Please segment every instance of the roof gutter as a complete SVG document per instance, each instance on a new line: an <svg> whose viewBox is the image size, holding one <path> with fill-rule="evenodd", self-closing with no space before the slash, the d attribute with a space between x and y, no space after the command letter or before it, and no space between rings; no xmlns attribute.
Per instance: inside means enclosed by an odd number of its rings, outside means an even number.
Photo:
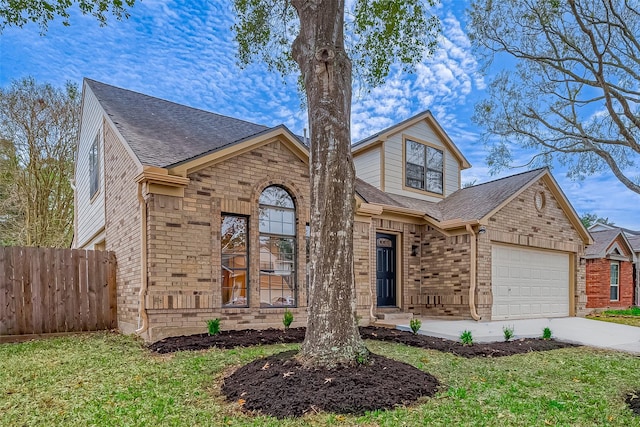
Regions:
<svg viewBox="0 0 640 427"><path fill-rule="evenodd" d="M472 227L471 224L466 224L466 229L469 233L471 237L470 244L471 248L470 263L470 276L469 299L470 314L474 320L478 321L482 318L478 315L475 303L475 294L477 282L477 236Z"/></svg>

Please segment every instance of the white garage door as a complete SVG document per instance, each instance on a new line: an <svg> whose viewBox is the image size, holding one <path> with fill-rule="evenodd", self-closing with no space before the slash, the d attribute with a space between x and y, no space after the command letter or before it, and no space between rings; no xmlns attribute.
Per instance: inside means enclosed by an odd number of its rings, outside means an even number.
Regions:
<svg viewBox="0 0 640 427"><path fill-rule="evenodd" d="M493 296L492 319L497 320L532 318L543 317L561 317L569 315L569 254L535 250L518 247L492 245L492 288Z"/></svg>

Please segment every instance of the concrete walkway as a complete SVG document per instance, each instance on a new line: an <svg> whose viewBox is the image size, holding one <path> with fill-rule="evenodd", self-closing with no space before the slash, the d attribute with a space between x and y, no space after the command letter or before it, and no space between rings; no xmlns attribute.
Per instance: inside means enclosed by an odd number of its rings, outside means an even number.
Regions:
<svg viewBox="0 0 640 427"><path fill-rule="evenodd" d="M514 327L514 338L526 338L541 337L544 328L549 327L552 332L552 337L562 341L584 345L628 352L640 355L640 327L636 327L576 317L567 317L565 318L548 318L504 321L478 322L470 320L447 320L421 319L422 325L419 334L449 339L457 341L463 331L467 330L471 331L474 342L492 342L504 340L503 327ZM410 331L409 324L397 325L398 329Z"/></svg>

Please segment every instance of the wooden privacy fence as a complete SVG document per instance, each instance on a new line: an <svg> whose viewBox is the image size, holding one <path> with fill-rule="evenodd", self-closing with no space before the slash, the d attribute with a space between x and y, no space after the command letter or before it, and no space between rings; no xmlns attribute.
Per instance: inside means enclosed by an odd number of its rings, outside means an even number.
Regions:
<svg viewBox="0 0 640 427"><path fill-rule="evenodd" d="M0 247L0 343L5 336L91 331L116 328L116 261L114 252L68 249L19 247Z"/></svg>

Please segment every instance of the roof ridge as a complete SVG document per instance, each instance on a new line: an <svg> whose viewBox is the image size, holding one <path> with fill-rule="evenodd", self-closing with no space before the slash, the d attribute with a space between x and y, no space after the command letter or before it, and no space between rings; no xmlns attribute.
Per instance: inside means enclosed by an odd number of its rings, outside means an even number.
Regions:
<svg viewBox="0 0 640 427"><path fill-rule="evenodd" d="M468 187L462 188L459 190L463 190L467 188L479 187L480 186L497 182L502 180L514 178L514 177L534 172L539 172L543 170L549 170L548 166L538 168L529 170L499 178L489 181L484 182L474 185Z"/></svg>
<svg viewBox="0 0 640 427"><path fill-rule="evenodd" d="M124 91L135 94L142 97L147 98L153 99L178 106L183 108L187 108L192 110L199 111L204 113L211 114L216 116L235 120L253 125L262 126L268 129L271 127L258 123L250 122L250 121L234 117L213 112L202 108L194 107L189 105L183 104L163 98L158 97L149 95L144 93L129 89L102 82L86 77L85 76L84 80L90 82L96 83L100 85L107 86L119 90Z"/></svg>
<svg viewBox="0 0 640 427"><path fill-rule="evenodd" d="M427 109L412 115L405 119L400 122L392 124L392 125L382 129L377 132L359 140L352 144L352 148L353 148L380 135L381 134L396 127L400 127L403 124L421 115L429 113L432 114L430 110Z"/></svg>

